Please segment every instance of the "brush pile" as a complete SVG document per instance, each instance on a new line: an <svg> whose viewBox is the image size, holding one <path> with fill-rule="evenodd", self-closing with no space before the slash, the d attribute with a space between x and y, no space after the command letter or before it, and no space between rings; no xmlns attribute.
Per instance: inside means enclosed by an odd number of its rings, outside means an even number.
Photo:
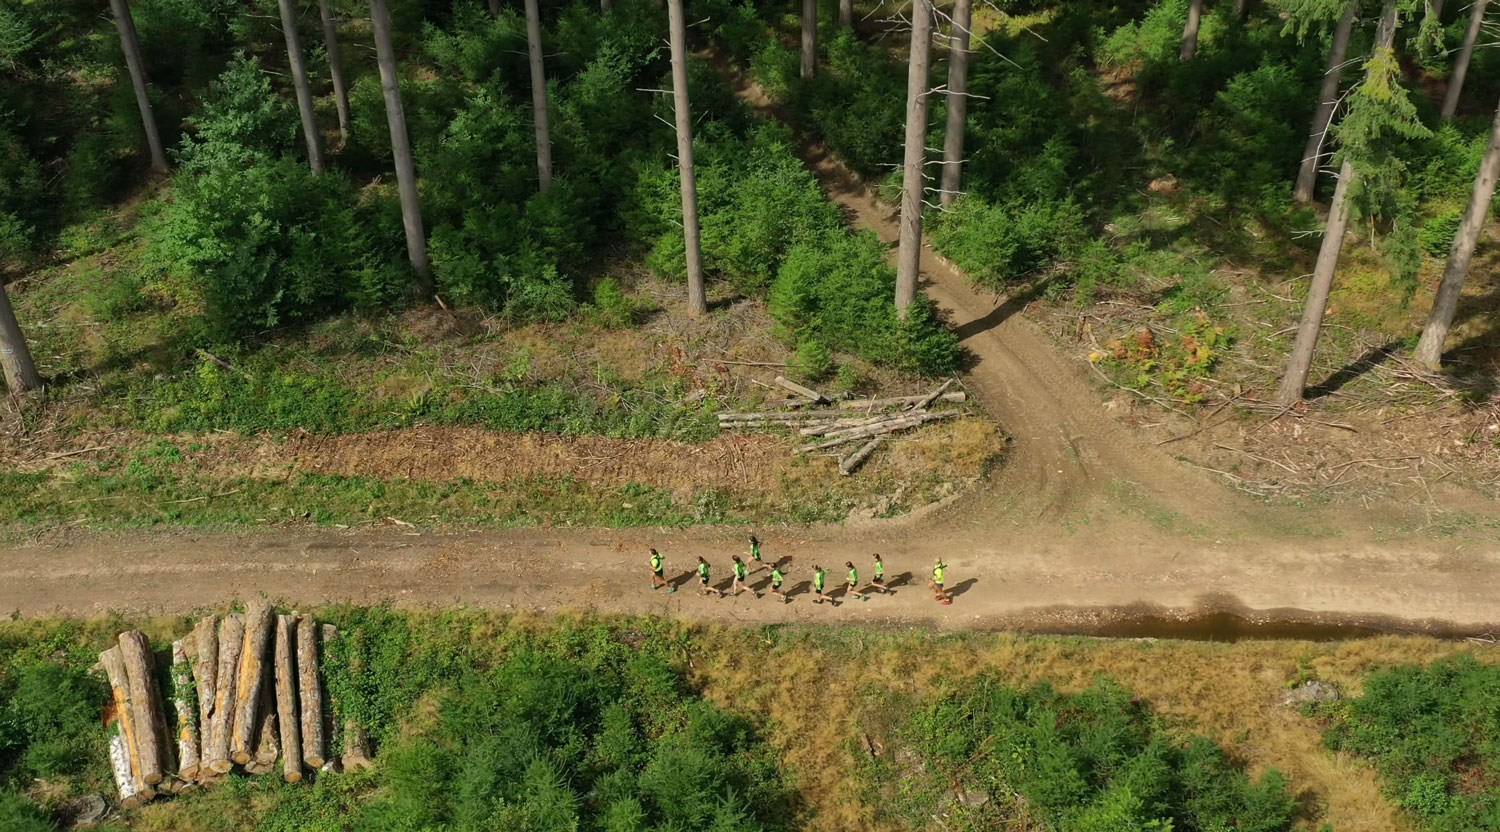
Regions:
<svg viewBox="0 0 1500 832"><path fill-rule="evenodd" d="M110 758L122 808L140 805L160 794L170 795L220 780L237 765L250 775L281 771L286 782L302 781L306 770L331 770L336 764L326 747L334 735L319 656L337 636L336 628L305 615L275 615L265 602L253 602L243 614L203 617L188 636L173 642L167 665L165 696L158 684L157 660L145 635L138 631L120 633L117 644L100 654L100 666L109 682L113 698L106 711ZM345 724L343 767L369 767L368 736L354 724Z"/></svg>
<svg viewBox="0 0 1500 832"><path fill-rule="evenodd" d="M933 411L929 409L936 403L961 403L967 400L964 392L948 392L952 379L927 395L844 401L837 404L835 408L818 410L796 409L806 404L832 404L829 399L816 391L777 376L775 384L798 394L805 401L797 400L787 403L794 409L758 412L727 412L719 414L720 430L797 429L800 436L813 440L797 448L794 454L825 450L857 442L862 443L840 459L840 472L848 476L860 467L890 434L918 427L929 422L955 417L961 414L961 410Z"/></svg>

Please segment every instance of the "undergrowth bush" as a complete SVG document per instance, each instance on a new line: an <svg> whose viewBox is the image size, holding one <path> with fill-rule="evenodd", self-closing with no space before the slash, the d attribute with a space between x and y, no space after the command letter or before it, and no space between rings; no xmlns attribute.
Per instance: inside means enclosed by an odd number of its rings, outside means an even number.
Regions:
<svg viewBox="0 0 1500 832"><path fill-rule="evenodd" d="M949 830L998 829L1020 817L1066 832L1168 832L1172 830L1239 830L1243 832L1277 832L1290 829L1298 807L1282 776L1272 769L1255 781L1231 763L1217 745L1205 737L1180 738L1123 687L1104 679L1077 695L1063 695L1044 684L1023 691L1009 687L984 674L915 709L897 728L903 741L916 751L924 772L902 786L899 794L886 794L893 810L923 828L927 817L942 811ZM873 785L887 783L889 763L875 762L869 773ZM989 799L956 801L954 795L978 791Z"/></svg>
<svg viewBox="0 0 1500 832"><path fill-rule="evenodd" d="M1421 828L1435 832L1500 830L1500 800L1495 799L1500 774L1500 667L1481 663L1466 655L1422 667L1410 666L1375 671L1364 680L1361 696L1320 708L1328 724L1324 739L1330 748L1369 757L1381 776L1386 794L1406 809Z"/></svg>

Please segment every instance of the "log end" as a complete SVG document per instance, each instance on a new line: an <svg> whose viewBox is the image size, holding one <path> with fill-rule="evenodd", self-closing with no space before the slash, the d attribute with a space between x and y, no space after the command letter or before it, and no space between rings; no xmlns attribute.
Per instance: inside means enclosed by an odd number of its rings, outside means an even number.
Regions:
<svg viewBox="0 0 1500 832"><path fill-rule="evenodd" d="M179 768L177 774L180 779L186 781L192 781L197 780L200 772L200 766L196 765L184 766Z"/></svg>
<svg viewBox="0 0 1500 832"><path fill-rule="evenodd" d="M162 774L159 772L151 772L144 775L142 779L146 785L154 786L162 782L163 778Z"/></svg>
<svg viewBox="0 0 1500 832"><path fill-rule="evenodd" d="M362 769L373 768L373 763L369 758L362 755L347 754L342 757L342 766L345 771L352 771Z"/></svg>
<svg viewBox="0 0 1500 832"><path fill-rule="evenodd" d="M228 760L217 760L209 763L208 768L212 773L221 775L229 773L232 767L232 763Z"/></svg>
<svg viewBox="0 0 1500 832"><path fill-rule="evenodd" d="M240 765L246 765L251 762L251 754L246 751L236 751L231 755L232 763Z"/></svg>
<svg viewBox="0 0 1500 832"><path fill-rule="evenodd" d="M307 767L315 770L319 769L327 762L323 756L315 754L308 754L304 756L304 763Z"/></svg>
<svg viewBox="0 0 1500 832"><path fill-rule="evenodd" d="M292 783L300 782L304 776L301 770L292 770L284 772L284 776L285 782Z"/></svg>

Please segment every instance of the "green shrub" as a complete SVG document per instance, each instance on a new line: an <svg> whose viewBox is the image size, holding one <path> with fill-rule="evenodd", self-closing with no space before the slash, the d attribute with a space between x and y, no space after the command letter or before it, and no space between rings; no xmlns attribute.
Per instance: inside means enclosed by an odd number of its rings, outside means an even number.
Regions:
<svg viewBox="0 0 1500 832"><path fill-rule="evenodd" d="M612 277L607 277L596 284L593 294L593 302L596 319L606 326L614 328L624 328L633 325L635 316L635 306L625 296L618 281Z"/></svg>
<svg viewBox="0 0 1500 832"><path fill-rule="evenodd" d="M21 794L6 790L0 790L0 828L10 832L56 832L57 827L53 823L42 811Z"/></svg>
<svg viewBox="0 0 1500 832"><path fill-rule="evenodd" d="M828 347L819 340L809 339L799 343L789 366L794 372L811 381L819 381L827 377L833 370L834 362Z"/></svg>
<svg viewBox="0 0 1500 832"><path fill-rule="evenodd" d="M958 201L951 212L942 216L932 229L933 244L966 271L973 281L994 291L1003 291L1019 280L1074 253L1086 237L1082 213L1071 199L1051 201L1034 200L1005 205L987 205L980 198L969 196Z"/></svg>
<svg viewBox="0 0 1500 832"><path fill-rule="evenodd" d="M1435 832L1500 830L1500 804L1493 785L1500 776L1500 748L1494 739L1500 735L1500 667L1479 663L1472 656L1464 655L1424 667L1408 666L1376 671L1365 678L1361 696L1322 709L1329 722L1324 741L1333 749L1369 757L1380 774L1387 794L1408 810L1421 828Z"/></svg>
<svg viewBox="0 0 1500 832"><path fill-rule="evenodd" d="M959 354L956 336L942 328L926 299L920 296L903 321L898 319L894 305L895 271L884 261L886 249L873 232L849 234L841 230L827 232L821 239L800 244L788 253L772 289L769 302L773 316L797 341L815 340L884 363L928 374L948 373L958 366Z"/></svg>
<svg viewBox="0 0 1500 832"><path fill-rule="evenodd" d="M1462 221L1463 211L1455 209L1431 217L1423 224L1418 232L1418 238L1421 248L1430 256L1444 258L1448 256Z"/></svg>
<svg viewBox="0 0 1500 832"><path fill-rule="evenodd" d="M1227 760L1217 745L1201 736L1180 744L1148 707L1118 685L1103 679L1077 695L1061 695L1045 684L1024 691L1007 687L991 675L981 675L918 707L898 730L909 747L917 750L924 774L904 786L893 807L920 824L931 812L944 811L950 830L996 829L1022 804L1032 819L1065 832L1101 832L1235 829L1274 832L1289 830L1298 807L1280 775L1271 770L1255 782ZM975 807L951 803L950 790L985 791L991 800ZM879 764L870 774L883 777Z"/></svg>

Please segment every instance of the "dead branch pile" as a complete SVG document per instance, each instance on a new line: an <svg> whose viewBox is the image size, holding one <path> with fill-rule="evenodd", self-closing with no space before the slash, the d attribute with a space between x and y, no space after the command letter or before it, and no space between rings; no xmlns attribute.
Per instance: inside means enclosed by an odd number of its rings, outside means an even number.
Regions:
<svg viewBox="0 0 1500 832"><path fill-rule="evenodd" d="M960 410L933 412L928 409L936 403L962 403L967 400L964 392L946 392L953 383L951 379L927 395L855 400L840 403L836 409L747 412L727 412L719 414L720 430L797 429L799 436L820 438L795 449L796 454L825 450L856 442L861 442L853 451L841 457L839 471L848 476L859 468L891 434L918 427L929 422L955 417L961 414ZM830 399L814 390L789 382L778 375L775 384L804 396L808 403L829 403Z"/></svg>
<svg viewBox="0 0 1500 832"><path fill-rule="evenodd" d="M237 763L248 774L265 774L280 769L286 782L302 781L306 770L334 770L337 761L327 750L331 714L325 713L326 682L320 657L338 633L332 625L319 625L309 615L273 615L269 605L257 600L243 613L201 619L189 634L158 655L140 631L121 632L117 644L100 654L100 667L109 682L113 698L105 713L109 734L108 753L124 809L223 779ZM167 661L170 672L158 677L156 662ZM353 762L368 766L368 749ZM159 689L158 678L165 678L168 691ZM351 722L345 732L359 728Z"/></svg>

